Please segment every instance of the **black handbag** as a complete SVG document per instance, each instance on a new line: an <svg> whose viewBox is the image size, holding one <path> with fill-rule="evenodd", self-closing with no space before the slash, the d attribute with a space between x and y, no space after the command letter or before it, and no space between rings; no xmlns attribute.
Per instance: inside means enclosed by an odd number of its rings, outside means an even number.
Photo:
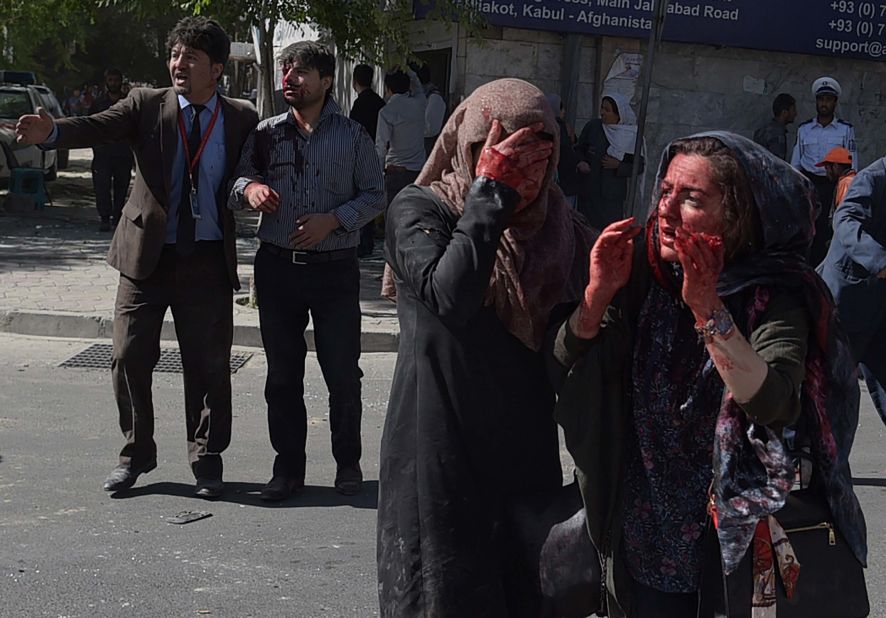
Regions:
<svg viewBox="0 0 886 618"><path fill-rule="evenodd" d="M800 571L796 589L792 599L788 599L781 578L776 573L776 605L778 618L863 618L869 615L870 609L863 568L835 524L825 501L812 487L791 492L783 508L773 515L786 532L800 566ZM753 589L753 546L751 546L735 571L724 579L720 568L719 583L713 578L703 580L700 618L750 618ZM719 562L719 544L711 525L706 569L716 569L715 560Z"/></svg>
<svg viewBox="0 0 886 618"><path fill-rule="evenodd" d="M577 482L573 482L550 492L518 497L507 507L510 533L519 567L526 575L527 585L533 587L540 602L539 615L543 618L584 618L600 610L602 601L602 570L599 556L588 533L586 515Z"/></svg>

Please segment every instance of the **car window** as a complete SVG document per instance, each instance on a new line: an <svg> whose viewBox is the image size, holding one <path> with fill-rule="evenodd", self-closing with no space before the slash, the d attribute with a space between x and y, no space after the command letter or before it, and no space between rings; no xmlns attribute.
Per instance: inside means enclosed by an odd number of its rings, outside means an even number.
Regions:
<svg viewBox="0 0 886 618"><path fill-rule="evenodd" d="M18 119L20 116L33 113L33 109L31 100L27 93L23 91L5 90L0 90L0 118L7 119Z"/></svg>
<svg viewBox="0 0 886 618"><path fill-rule="evenodd" d="M54 117L61 117L64 115L56 98L51 92L46 92L42 90L37 90L41 101L41 105L45 107Z"/></svg>

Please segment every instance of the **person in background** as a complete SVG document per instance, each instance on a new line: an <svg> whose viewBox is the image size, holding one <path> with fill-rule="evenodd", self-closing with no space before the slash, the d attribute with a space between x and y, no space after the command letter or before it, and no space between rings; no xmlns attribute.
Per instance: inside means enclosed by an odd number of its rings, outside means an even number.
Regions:
<svg viewBox="0 0 886 618"><path fill-rule="evenodd" d="M371 66L364 64L359 64L354 67L352 78L352 86L357 94L349 115L350 119L357 121L365 128L371 139L375 142L379 112L385 105L385 100L372 89L374 70ZM358 257L364 257L372 254L374 249L375 233L375 219L368 221L361 230L360 243L358 247Z"/></svg>
<svg viewBox="0 0 886 618"><path fill-rule="evenodd" d="M818 265L825 256L832 233L829 215L837 183L830 180L825 170L817 165L832 148L839 146L846 148L850 153L853 161L852 168L858 170L858 165L855 132L852 125L836 116L836 108L843 89L837 81L830 77L821 77L812 84L812 93L815 98L817 116L799 125L796 143L791 158L791 164L813 182L820 207L816 216L815 235L810 251L809 260L813 266Z"/></svg>
<svg viewBox="0 0 886 618"><path fill-rule="evenodd" d="M124 141L93 146L91 170L97 208L100 218L99 230L105 232L117 227L130 183L134 160L130 145ZM126 96L122 93L123 75L119 69L110 68L105 71L105 91L97 98L89 109L89 114L96 114L106 110Z"/></svg>
<svg viewBox="0 0 886 618"><path fill-rule="evenodd" d="M576 145L576 150L581 160L577 167L581 175L578 203L580 212L586 216L593 227L601 230L611 223L623 218L628 190L628 182L631 176L637 135L636 117L627 98L617 92L603 95L600 107L600 118L590 120L583 129ZM644 162L641 158L640 173L642 178Z"/></svg>
<svg viewBox="0 0 886 618"><path fill-rule="evenodd" d="M881 158L856 175L842 201L838 204L833 216L834 235L825 258L818 270L834 296L841 322L847 333L854 358L865 381L876 409L882 420L886 424L886 158Z"/></svg>
<svg viewBox="0 0 886 618"><path fill-rule="evenodd" d="M427 159L424 142L425 128L425 110L426 98L417 77L413 71L404 72L398 68L386 74L385 83L387 103L379 113L375 145L385 173L385 190L388 203L391 203L399 191L413 182Z"/></svg>
<svg viewBox="0 0 886 618"><path fill-rule="evenodd" d="M416 68L416 73L422 86L426 99L425 122L425 131L424 136L426 153L429 155L437 138L441 131L446 117L447 105L442 92L431 80L430 66L426 63Z"/></svg>
<svg viewBox="0 0 886 618"><path fill-rule="evenodd" d="M848 458L858 421L859 391L849 350L826 287L804 258L812 236L813 191L808 181L762 147L734 133L709 132L677 140L666 146L659 169L656 193L645 229L636 227L632 218L610 224L591 250L589 283L580 303L555 336L554 351L564 377L555 412L578 470L591 537L606 563L608 616L612 618L695 618L705 593L723 599L723 574L708 569L712 562L731 574L744 559L757 564L773 551L770 536L783 532L772 514L782 508L796 477L794 458L783 440L783 428L794 426L793 444L810 449L814 480L857 560L864 566L867 554L865 521L853 485ZM766 570L753 568L753 606L774 616L775 595L765 596ZM720 548L716 560L705 562L705 547ZM784 546L786 565L797 561L788 544Z"/></svg>
<svg viewBox="0 0 886 618"><path fill-rule="evenodd" d="M565 121L566 110L559 95L549 94L546 98L554 113L559 131L559 157L556 181L571 207L575 208L580 184L579 173L577 167L580 159L574 148L574 135Z"/></svg>
<svg viewBox="0 0 886 618"><path fill-rule="evenodd" d="M84 114L88 114L94 102L95 97L94 92L92 88L90 88L88 84L84 84L83 88L81 91L81 105Z"/></svg>
<svg viewBox="0 0 886 618"><path fill-rule="evenodd" d="M262 212L258 234L261 244L255 256L255 285L258 297L260 326L267 362L265 393L270 440L276 454L271 478L260 492L262 501L281 501L304 488L306 472L307 411L304 399L305 360L307 349L304 332L312 318L317 356L329 394L329 414L333 457L336 461L335 490L344 495L355 495L362 489L361 394L361 313L359 304L360 276L357 249L360 229L384 208L382 169L372 143L364 127L343 115L331 92L337 60L329 48L314 41L301 41L284 48L278 57L283 78L282 94L290 110L261 122L245 144L229 200L231 209L249 208Z"/></svg>
<svg viewBox="0 0 886 618"><path fill-rule="evenodd" d="M834 212L842 202L851 184L857 173L852 167L852 155L847 149L838 146L829 151L823 160L817 163L815 167L823 167L826 171L828 179L836 183L836 187L833 201L830 205L829 217L833 217Z"/></svg>
<svg viewBox="0 0 886 618"><path fill-rule="evenodd" d="M765 125L757 129L754 133L754 141L764 147L780 159L787 161L787 125L793 123L797 115L796 102L793 96L786 93L778 94L772 103L773 118Z"/></svg>
<svg viewBox="0 0 886 618"><path fill-rule="evenodd" d="M75 117L84 115L84 111L81 98L81 92L79 88L74 88L69 96L65 99L64 106L64 110L67 116Z"/></svg>

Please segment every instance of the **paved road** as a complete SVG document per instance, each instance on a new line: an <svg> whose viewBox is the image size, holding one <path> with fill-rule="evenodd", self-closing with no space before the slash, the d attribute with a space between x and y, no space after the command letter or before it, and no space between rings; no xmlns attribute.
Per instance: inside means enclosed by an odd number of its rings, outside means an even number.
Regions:
<svg viewBox="0 0 886 618"><path fill-rule="evenodd" d="M234 438L225 458L229 494L225 500L211 504L191 497L193 479L186 463L179 375L157 374L155 380L159 466L125 496L113 497L100 490L100 482L113 465L119 444L108 374L104 371L60 369L57 365L92 342L0 334L0 609L0 617L58 617L259 616L264 617L377 616L374 556L378 448L395 354L364 354L364 468L367 480L363 494L346 500L331 489L335 466L330 454L325 389L312 354L308 364L306 399L309 417L307 492L279 506L267 506L257 499L258 488L268 479L272 457L266 435L262 389L265 366L260 350L234 377ZM868 577L874 618L886 616L886 453L886 432L865 394L853 460L857 490L867 514L871 555ZM207 510L213 517L183 526L171 525L165 520L183 510Z"/></svg>
<svg viewBox="0 0 886 618"><path fill-rule="evenodd" d="M234 439L225 456L228 496L212 504L192 497L193 481L186 459L180 375L156 373L158 468L140 479L133 491L113 496L101 491L101 481L114 464L120 444L108 375L103 371L56 368L59 363L89 343L0 335L0 617L183 616L376 616L374 540L379 438L395 355L375 354L364 357L364 492L353 498L340 497L332 488L335 466L330 452L325 389L313 353L308 364L306 399L309 413L307 489L301 496L274 507L258 501L257 492L270 476L272 453L267 437L262 391L265 366L261 352L234 376ZM181 526L167 523L167 519L183 510L209 510L213 517Z"/></svg>

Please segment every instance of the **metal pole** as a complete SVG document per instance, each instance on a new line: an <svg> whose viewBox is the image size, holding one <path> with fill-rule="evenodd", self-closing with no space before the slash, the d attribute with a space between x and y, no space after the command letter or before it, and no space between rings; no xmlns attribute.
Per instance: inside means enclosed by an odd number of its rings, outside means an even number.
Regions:
<svg viewBox="0 0 886 618"><path fill-rule="evenodd" d="M645 132L645 125L656 49L660 43L668 4L668 0L655 0L652 16L653 21L649 39L647 53L644 59L643 68L643 81L637 133L632 169L625 206L630 216L637 214L636 206L638 185L639 169Z"/></svg>

